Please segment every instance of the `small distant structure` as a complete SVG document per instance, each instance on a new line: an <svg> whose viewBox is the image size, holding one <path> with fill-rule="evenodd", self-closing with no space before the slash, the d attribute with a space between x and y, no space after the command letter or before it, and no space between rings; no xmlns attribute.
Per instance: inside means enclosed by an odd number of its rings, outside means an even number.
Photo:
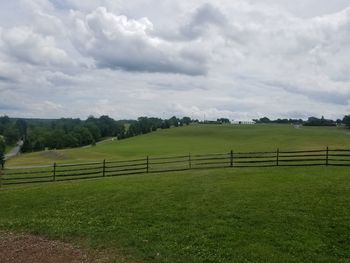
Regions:
<svg viewBox="0 0 350 263"><path fill-rule="evenodd" d="M237 125L253 125L257 123L254 121L238 121L234 120L233 122L232 120L232 124Z"/></svg>

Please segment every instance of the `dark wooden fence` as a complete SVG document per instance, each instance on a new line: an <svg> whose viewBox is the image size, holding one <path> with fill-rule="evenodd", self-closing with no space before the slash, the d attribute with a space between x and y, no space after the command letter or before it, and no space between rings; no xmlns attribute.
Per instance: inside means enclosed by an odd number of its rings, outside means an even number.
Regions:
<svg viewBox="0 0 350 263"><path fill-rule="evenodd" d="M259 167L292 166L350 166L350 150L326 148L322 150L294 151L282 151L278 149L276 151L256 152L236 152L209 154L185 155L161 157L149 157L131 160L115 161L107 161L76 164L54 164L50 166L23 167L21 168L8 168L2 171L0 175L0 185L10 185L36 183L64 181L82 179L86 179L135 174L156 173L175 171L183 171L193 169L228 168Z"/></svg>

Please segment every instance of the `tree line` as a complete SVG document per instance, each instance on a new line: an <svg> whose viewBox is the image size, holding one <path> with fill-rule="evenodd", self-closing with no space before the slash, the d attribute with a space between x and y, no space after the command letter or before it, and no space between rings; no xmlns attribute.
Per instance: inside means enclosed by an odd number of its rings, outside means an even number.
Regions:
<svg viewBox="0 0 350 263"><path fill-rule="evenodd" d="M179 118L175 117L168 119L141 117L136 120L115 120L106 115L98 118L90 116L85 120L69 118L63 118L55 120L35 119L22 119L10 118L7 116L0 117L0 135L2 135L2 141L4 145L13 145L20 140L23 140L22 152L27 152L38 151L46 149L58 149L79 147L89 145L95 145L97 142L109 137L115 137L120 140L139 135L149 133L158 129L167 129L171 127L176 127L190 124L193 121L188 117Z"/></svg>
<svg viewBox="0 0 350 263"><path fill-rule="evenodd" d="M342 125L342 124L350 128L350 115L348 115L343 117L343 119L339 119L335 120L327 119L323 116L320 118L314 117L310 117L306 120L298 119L281 119L271 120L267 117L265 117L258 119L253 119L254 122L258 124L261 123L267 124L271 123L284 124L298 124L306 126L333 126Z"/></svg>

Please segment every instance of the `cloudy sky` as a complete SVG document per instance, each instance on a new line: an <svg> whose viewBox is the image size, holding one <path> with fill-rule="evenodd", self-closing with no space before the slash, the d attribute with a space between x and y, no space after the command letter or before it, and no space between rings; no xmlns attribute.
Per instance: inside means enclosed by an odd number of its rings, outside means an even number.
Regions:
<svg viewBox="0 0 350 263"><path fill-rule="evenodd" d="M222 117L244 120L266 116L302 118L313 115L337 118L350 113L350 0L231 0L161 0L13 0L0 3L0 115L6 114L13 117L76 117L85 118L91 114L97 116L106 114L117 119L144 116L172 117L172 115L211 119Z"/></svg>

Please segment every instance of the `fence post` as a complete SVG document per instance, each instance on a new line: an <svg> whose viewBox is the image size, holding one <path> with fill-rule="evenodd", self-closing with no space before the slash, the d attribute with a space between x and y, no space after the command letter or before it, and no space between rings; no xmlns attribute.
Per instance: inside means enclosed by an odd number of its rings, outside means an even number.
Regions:
<svg viewBox="0 0 350 263"><path fill-rule="evenodd" d="M231 150L230 155L230 167L233 167L233 150Z"/></svg>
<svg viewBox="0 0 350 263"><path fill-rule="evenodd" d="M189 165L189 169L193 168L192 167L191 162L191 156L190 152L188 157Z"/></svg>
<svg viewBox="0 0 350 263"><path fill-rule="evenodd" d="M276 166L279 166L279 148L277 148L276 157Z"/></svg>
<svg viewBox="0 0 350 263"><path fill-rule="evenodd" d="M53 181L56 181L56 163L54 163L53 168Z"/></svg>
<svg viewBox="0 0 350 263"><path fill-rule="evenodd" d="M326 166L328 166L329 162L329 148L327 145L326 152Z"/></svg>
<svg viewBox="0 0 350 263"><path fill-rule="evenodd" d="M146 161L146 166L147 164L146 168L146 172L149 173L149 156L147 156Z"/></svg>
<svg viewBox="0 0 350 263"><path fill-rule="evenodd" d="M106 165L106 161L104 158L103 163L102 172L102 176L105 177L105 171Z"/></svg>

